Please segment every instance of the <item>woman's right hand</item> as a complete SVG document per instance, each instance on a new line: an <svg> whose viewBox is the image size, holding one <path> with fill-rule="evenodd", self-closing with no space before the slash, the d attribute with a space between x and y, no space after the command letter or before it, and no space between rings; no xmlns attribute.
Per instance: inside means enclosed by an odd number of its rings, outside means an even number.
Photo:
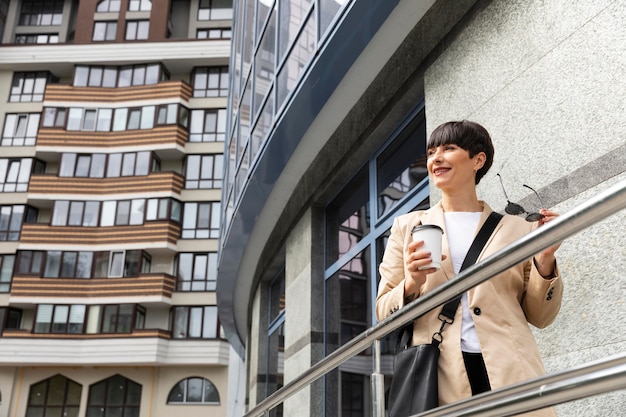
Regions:
<svg viewBox="0 0 626 417"><path fill-rule="evenodd" d="M405 257L406 261L406 265L409 275L404 282L404 286L405 302L407 303L417 298L420 292L420 288L426 281L427 275L436 272L437 268L430 268L422 270L418 269L432 262L431 253L428 251L420 249L424 246L424 241L416 241L410 243L407 248L407 252ZM447 258L443 254L442 259Z"/></svg>

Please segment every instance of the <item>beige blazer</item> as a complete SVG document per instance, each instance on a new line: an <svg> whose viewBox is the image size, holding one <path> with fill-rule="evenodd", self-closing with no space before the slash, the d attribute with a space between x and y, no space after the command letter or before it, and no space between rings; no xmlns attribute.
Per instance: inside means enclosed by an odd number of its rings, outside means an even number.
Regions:
<svg viewBox="0 0 626 417"><path fill-rule="evenodd" d="M528 259L470 290L468 295L470 312L473 318L492 389L496 389L544 374L545 372L537 345L528 323L543 329L553 322L560 308L563 290L563 285L557 269L553 278L545 279L539 274L532 259ZM410 243L412 226L419 224L436 224L444 229L442 252L447 255L440 270L428 276L419 293L421 295L453 278L454 274L445 227L443 210L440 203L428 210L412 212L397 217L394 221L379 271L381 276L376 303L377 319L382 320L404 306L404 278L409 275L405 262L406 247ZM472 395L460 348L462 313L459 306L454 322L444 330L439 363L439 396L441 405L451 403ZM530 232L538 224L526 222L523 218L505 215L487 242L479 257L478 262ZM440 328L438 317L439 307L414 322L413 345L429 343L433 334ZM555 416L553 409L545 409L525 415L540 416ZM484 207L478 230L493 210L484 202Z"/></svg>

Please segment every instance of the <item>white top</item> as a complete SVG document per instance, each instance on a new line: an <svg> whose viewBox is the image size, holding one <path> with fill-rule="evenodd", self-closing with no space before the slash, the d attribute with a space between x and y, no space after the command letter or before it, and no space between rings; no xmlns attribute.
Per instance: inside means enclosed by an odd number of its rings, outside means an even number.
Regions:
<svg viewBox="0 0 626 417"><path fill-rule="evenodd" d="M458 274L467 253L473 241L482 213L483 212L444 212L446 228L446 233L453 265L454 273ZM481 353L480 344L476 333L473 319L469 309L468 295L467 292L461 296L462 312L461 350L464 352Z"/></svg>

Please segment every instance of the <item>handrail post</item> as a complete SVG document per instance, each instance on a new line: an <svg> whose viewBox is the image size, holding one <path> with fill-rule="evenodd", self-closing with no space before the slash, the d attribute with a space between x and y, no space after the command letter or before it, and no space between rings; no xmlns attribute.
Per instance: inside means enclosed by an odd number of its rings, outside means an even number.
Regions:
<svg viewBox="0 0 626 417"><path fill-rule="evenodd" d="M374 371L371 376L371 388L372 410L372 417L384 417L385 409L384 388L384 376L381 372L381 357L380 340L378 339L373 342L374 358Z"/></svg>

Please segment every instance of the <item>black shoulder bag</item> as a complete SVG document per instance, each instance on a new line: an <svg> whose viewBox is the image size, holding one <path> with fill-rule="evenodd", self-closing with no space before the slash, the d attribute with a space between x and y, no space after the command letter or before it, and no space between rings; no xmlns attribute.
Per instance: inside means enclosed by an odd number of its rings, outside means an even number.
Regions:
<svg viewBox="0 0 626 417"><path fill-rule="evenodd" d="M388 396L388 409L389 417L402 417L409 416L438 407L438 360L440 352L439 346L443 339L442 332L445 326L452 323L461 298L461 294L444 305L439 317L442 323L439 331L433 334L431 343L414 346L410 346L413 333L413 322L402 328L398 336L393 368L393 377ZM461 271L474 264L487 241L502 217L499 213L492 212L476 236L462 264Z"/></svg>

